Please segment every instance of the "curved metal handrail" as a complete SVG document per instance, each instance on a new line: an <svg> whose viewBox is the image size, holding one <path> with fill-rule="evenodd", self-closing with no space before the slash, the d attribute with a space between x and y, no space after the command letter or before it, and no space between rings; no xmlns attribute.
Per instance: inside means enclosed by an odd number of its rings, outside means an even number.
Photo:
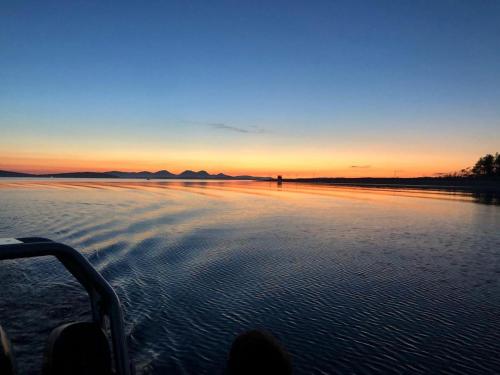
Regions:
<svg viewBox="0 0 500 375"><path fill-rule="evenodd" d="M114 356L116 374L121 375L131 375L131 368L129 359L121 306L119 299L112 287L102 276L87 260L81 253L69 246L43 238L35 237L13 239L16 243L0 244L0 260L37 257L48 256L55 256L78 281L83 285L90 297L94 320L102 326L104 316L108 316L111 330L111 338Z"/></svg>

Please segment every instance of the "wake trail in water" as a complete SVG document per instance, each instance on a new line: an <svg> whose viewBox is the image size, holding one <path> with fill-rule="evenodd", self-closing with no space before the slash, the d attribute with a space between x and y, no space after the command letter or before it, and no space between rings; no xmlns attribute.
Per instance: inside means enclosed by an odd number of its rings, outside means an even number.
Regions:
<svg viewBox="0 0 500 375"><path fill-rule="evenodd" d="M287 190L264 183L132 182L22 182L0 185L0 236L45 236L77 247L114 287L124 306L127 332L138 373L220 373L224 367L228 349L234 336L245 329L264 328L276 335L293 355L296 373L447 373L494 374L500 369L498 334L500 327L500 287L497 281L500 270L500 213L498 207L471 203L467 198L421 192L387 192L362 189L299 186ZM23 361L22 373L38 373L43 342L52 328L65 321L89 319L89 307L84 291L52 260L9 262L1 265L0 321L8 330Z"/></svg>

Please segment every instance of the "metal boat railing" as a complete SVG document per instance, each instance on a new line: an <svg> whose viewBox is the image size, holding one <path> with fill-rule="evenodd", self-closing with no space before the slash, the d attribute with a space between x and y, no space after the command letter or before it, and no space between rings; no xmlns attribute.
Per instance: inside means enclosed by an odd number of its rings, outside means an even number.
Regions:
<svg viewBox="0 0 500 375"><path fill-rule="evenodd" d="M124 330L123 315L120 302L115 292L108 282L93 267L81 253L71 247L45 238L29 237L30 238L0 239L0 260L52 256L56 257L87 291L91 302L93 320L105 330L105 316L109 322L116 375L131 375L132 370L129 359L126 336Z"/></svg>

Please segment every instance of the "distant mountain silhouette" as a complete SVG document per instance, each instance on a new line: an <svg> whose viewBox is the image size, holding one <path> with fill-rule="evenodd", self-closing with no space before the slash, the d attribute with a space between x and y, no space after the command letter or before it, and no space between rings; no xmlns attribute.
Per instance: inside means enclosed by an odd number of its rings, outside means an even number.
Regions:
<svg viewBox="0 0 500 375"><path fill-rule="evenodd" d="M36 175L31 174L23 173L8 171L0 170L0 177L36 177Z"/></svg>
<svg viewBox="0 0 500 375"><path fill-rule="evenodd" d="M179 178L193 179L197 179L202 178L202 179L209 178L216 178L217 175L211 175L207 172L203 170L196 172L190 170L186 170L178 175Z"/></svg>
<svg viewBox="0 0 500 375"><path fill-rule="evenodd" d="M166 170L161 170L154 173L154 175L158 178L166 178L175 177L175 174L172 173Z"/></svg>
<svg viewBox="0 0 500 375"><path fill-rule="evenodd" d="M69 172L69 173L47 174L33 175L33 177L44 177L65 178L118 178L115 176L107 173L95 172Z"/></svg>
<svg viewBox="0 0 500 375"><path fill-rule="evenodd" d="M174 178L177 176L165 170L160 170L162 171L154 172L145 171L137 172L128 172L116 171L104 172L107 174L120 178Z"/></svg>
<svg viewBox="0 0 500 375"><path fill-rule="evenodd" d="M43 174L31 174L0 170L0 177L43 177L66 178L119 178L142 179L207 179L230 180L238 179L253 180L270 180L270 177L240 176L230 176L222 173L216 174L210 174L205 170L197 171L187 170L179 174L174 174L166 170L162 170L155 172L144 171L136 172L111 171L105 172L73 172L65 173Z"/></svg>

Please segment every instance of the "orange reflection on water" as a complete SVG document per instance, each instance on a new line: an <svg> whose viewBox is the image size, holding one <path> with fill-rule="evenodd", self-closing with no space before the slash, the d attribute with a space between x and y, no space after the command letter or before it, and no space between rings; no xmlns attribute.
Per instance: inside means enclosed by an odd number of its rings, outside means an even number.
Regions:
<svg viewBox="0 0 500 375"><path fill-rule="evenodd" d="M311 195L353 200L390 201L401 197L462 201L475 201L471 193L460 191L399 187L377 187L287 182L281 185L273 181L208 180L156 180L122 179L77 179L51 178L47 179L29 178L0 178L0 189L68 190L95 190L97 194L99 190L122 192L127 190L158 194L167 194L174 191L180 191L214 197L229 197L235 194L246 194L278 197L284 199L307 199L303 196Z"/></svg>

